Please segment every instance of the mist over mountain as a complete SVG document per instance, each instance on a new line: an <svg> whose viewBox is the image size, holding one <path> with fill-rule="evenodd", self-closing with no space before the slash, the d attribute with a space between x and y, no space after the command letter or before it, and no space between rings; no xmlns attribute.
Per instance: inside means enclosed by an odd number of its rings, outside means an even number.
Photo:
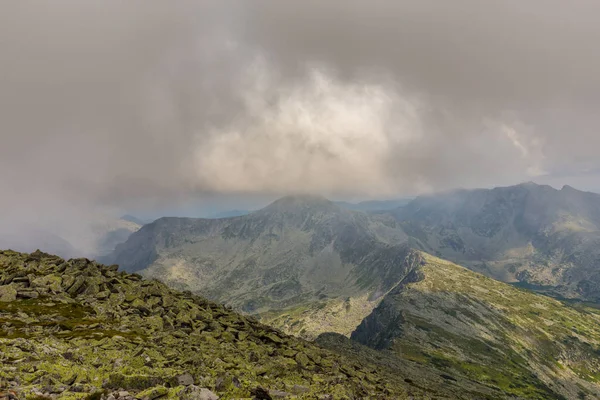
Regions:
<svg viewBox="0 0 600 400"><path fill-rule="evenodd" d="M134 223L140 226L140 227L148 223L153 222L150 220L144 220L128 214L121 216L120 219L126 221Z"/></svg>
<svg viewBox="0 0 600 400"><path fill-rule="evenodd" d="M407 198L406 199L388 200L375 200L363 201L356 203L349 202L345 201L340 201L334 202L344 208L359 211L369 212L387 210L391 210L396 208L401 207L409 203L413 199Z"/></svg>
<svg viewBox="0 0 600 400"><path fill-rule="evenodd" d="M34 224L28 226L24 225L17 227L9 224L0 228L0 248L26 252L40 250L58 255L65 258L84 257L94 258L106 255L112 252L118 244L125 242L130 234L138 230L141 225L128 219L119 218L103 215L93 215L81 221L81 226L74 226L74 230L61 232L64 237L55 232L40 229Z"/></svg>
<svg viewBox="0 0 600 400"><path fill-rule="evenodd" d="M494 278L509 282L522 282L540 290L546 290L556 295L593 301L600 301L600 265L598 261L598 245L600 241L600 194L579 191L569 186L557 190L549 186L526 183L516 186L474 190L459 190L437 195L419 197L406 206L392 212L401 229L417 241L420 248L433 254L457 262Z"/></svg>
<svg viewBox="0 0 600 400"><path fill-rule="evenodd" d="M76 255L77 251L70 243L63 238L50 232L43 231L32 228L33 229L15 230L0 232L0 248L11 249L18 251L32 251L31 247L31 243L35 243L38 249L56 254L62 257L68 258Z"/></svg>
<svg viewBox="0 0 600 400"><path fill-rule="evenodd" d="M44 7L27 0L7 4L0 18L0 60L4 72L0 78L0 185L5 189L0 200L0 219L15 229L33 223L37 229L57 233L78 248L84 247L61 233L87 225L93 213L155 215L155 210L177 210L192 202L201 205L216 196L277 198L288 194L319 193L331 198L399 198L463 187L490 187L528 180L598 189L598 126L599 60L593 39L600 28L593 17L600 11L594 1L579 0L567 6L559 0L507 1L487 7L475 0L459 0L448 6L434 1L376 2L343 1L282 3L227 1L185 2L176 8L156 0L142 2L60 0ZM234 209L259 209L254 203Z"/></svg>
<svg viewBox="0 0 600 400"><path fill-rule="evenodd" d="M600 194L600 95L600 2L592 0L506 0L491 2L476 0L327 0L181 0L173 3L160 0L6 0L0 13L0 400L211 400L240 398L257 400L538 399L600 399L600 356L597 309L600 304Z"/></svg>

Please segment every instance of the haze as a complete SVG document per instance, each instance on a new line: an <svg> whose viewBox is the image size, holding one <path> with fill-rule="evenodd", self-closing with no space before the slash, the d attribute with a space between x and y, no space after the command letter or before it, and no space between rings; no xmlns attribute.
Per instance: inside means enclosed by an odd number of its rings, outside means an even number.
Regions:
<svg viewBox="0 0 600 400"><path fill-rule="evenodd" d="M95 1L58 0L50 2L3 1L0 14L0 220L5 233L17 228L50 230L68 238L78 249L91 247L86 224L97 215L117 215L126 211L153 214L214 207L218 202L244 209L286 193L311 192L339 199L393 198L453 188L503 185L528 180L560 186L566 182L581 189L599 190L600 102L599 2L546 0L481 2L477 0L435 1L184 1Z"/></svg>

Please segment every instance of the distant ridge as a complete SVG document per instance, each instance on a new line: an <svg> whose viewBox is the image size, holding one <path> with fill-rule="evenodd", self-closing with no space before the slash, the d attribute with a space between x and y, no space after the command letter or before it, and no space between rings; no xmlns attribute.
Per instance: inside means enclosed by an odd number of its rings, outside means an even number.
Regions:
<svg viewBox="0 0 600 400"><path fill-rule="evenodd" d="M396 220L400 228L415 240L418 247L428 252L459 263L494 278L509 282L519 281L539 287L547 287L546 292L556 296L600 302L600 194L580 191L566 185L561 190L527 181L519 185L489 189L459 190L418 197L407 205L389 212Z"/></svg>

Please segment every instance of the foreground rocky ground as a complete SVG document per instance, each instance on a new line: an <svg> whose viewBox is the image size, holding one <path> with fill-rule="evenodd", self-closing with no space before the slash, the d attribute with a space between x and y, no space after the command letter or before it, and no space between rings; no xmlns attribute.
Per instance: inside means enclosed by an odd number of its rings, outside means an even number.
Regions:
<svg viewBox="0 0 600 400"><path fill-rule="evenodd" d="M157 281L146 281L137 275L118 272L116 266L107 267L85 259L66 260L40 252L25 254L0 250L0 384L5 398L130 399L180 398L187 399L279 398L344 399L372 398L399 399L420 393L418 388L406 389L399 377L367 363L322 349L311 343L291 337L249 318L193 295L172 290Z"/></svg>

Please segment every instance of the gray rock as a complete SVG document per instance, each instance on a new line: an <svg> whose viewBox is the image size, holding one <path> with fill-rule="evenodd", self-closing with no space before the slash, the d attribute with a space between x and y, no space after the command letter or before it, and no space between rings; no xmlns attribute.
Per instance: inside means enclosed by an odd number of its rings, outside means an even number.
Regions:
<svg viewBox="0 0 600 400"><path fill-rule="evenodd" d="M185 386L189 386L194 384L194 379L192 375L188 373L184 373L184 374L177 376L177 380L179 385Z"/></svg>
<svg viewBox="0 0 600 400"><path fill-rule="evenodd" d="M119 391L118 393L118 397L120 398L124 398L130 396L130 393L127 391Z"/></svg>
<svg viewBox="0 0 600 400"><path fill-rule="evenodd" d="M237 377L233 377L232 380L233 385L238 388L242 387L241 386L241 383L239 379Z"/></svg>
<svg viewBox="0 0 600 400"><path fill-rule="evenodd" d="M302 394L310 391L310 389L308 387L296 384L296 385L293 386L291 390L293 394Z"/></svg>
<svg viewBox="0 0 600 400"><path fill-rule="evenodd" d="M190 385L183 390L179 394L180 399L185 400L218 400L220 396L218 396L208 389L206 388L199 388L198 386Z"/></svg>
<svg viewBox="0 0 600 400"><path fill-rule="evenodd" d="M219 398L219 396L218 396L208 389L204 388L201 388L198 400L218 400Z"/></svg>
<svg viewBox="0 0 600 400"><path fill-rule="evenodd" d="M18 292L17 296L21 298L30 299L34 299L39 297L39 293L37 291L29 290L25 290L23 291L18 291Z"/></svg>
<svg viewBox="0 0 600 400"><path fill-rule="evenodd" d="M111 394L109 394L106 399L107 400L116 400L116 398Z"/></svg>
<svg viewBox="0 0 600 400"><path fill-rule="evenodd" d="M290 394L290 393L278 390L269 390L269 395L273 398L285 398L291 395Z"/></svg>
<svg viewBox="0 0 600 400"><path fill-rule="evenodd" d="M10 285L6 285L8 286L0 286L0 302L10 302L15 301L17 296L17 292L15 288Z"/></svg>

